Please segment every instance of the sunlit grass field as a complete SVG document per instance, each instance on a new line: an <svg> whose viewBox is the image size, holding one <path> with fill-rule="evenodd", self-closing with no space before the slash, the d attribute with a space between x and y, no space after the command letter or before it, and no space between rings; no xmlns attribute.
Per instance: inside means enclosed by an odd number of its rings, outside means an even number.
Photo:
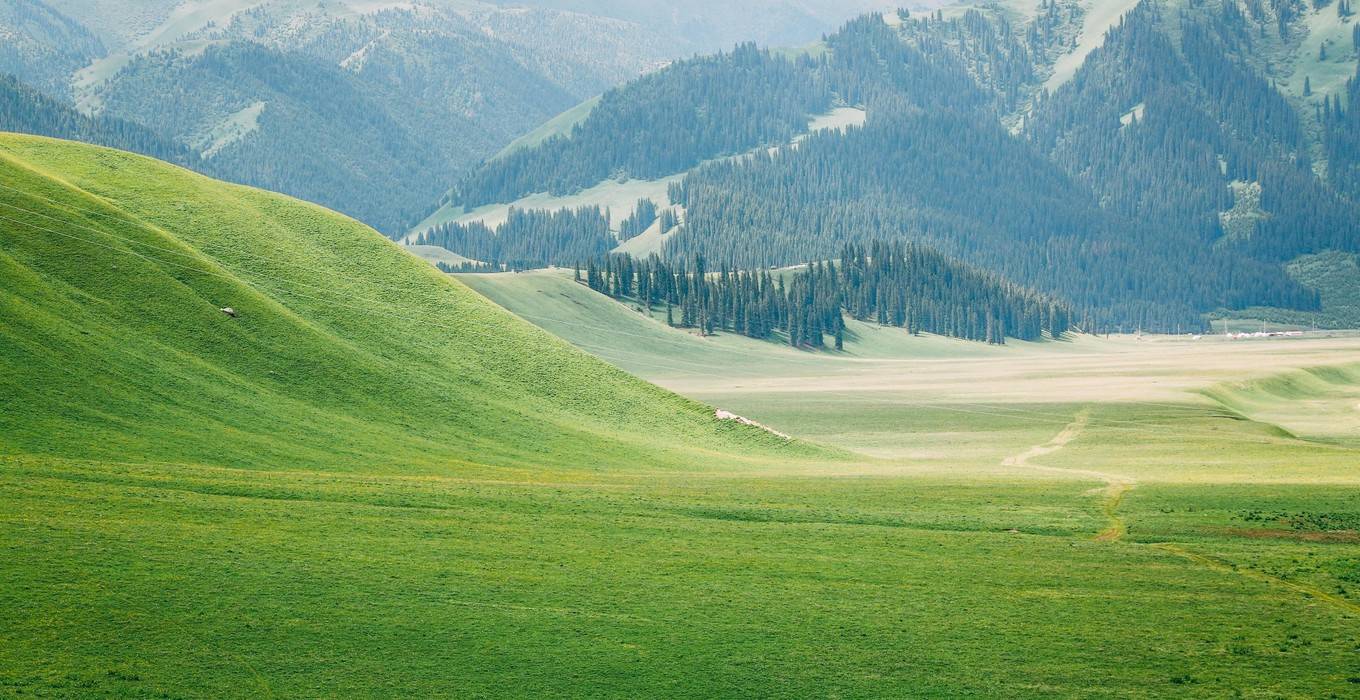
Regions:
<svg viewBox="0 0 1360 700"><path fill-rule="evenodd" d="M744 339L688 337L569 283L528 275L469 280L480 289L499 283L510 311L688 398L645 384L511 316L355 223L312 207L100 149L8 136L1 140L0 220L0 696L23 697L1350 697L1360 691L1360 453L1342 409L1354 390L1354 369L1326 373L1325 385L1288 379L1302 368L1355 363L1360 343L1353 336L1239 345L1183 339L1080 339L996 348L863 327L849 355L809 354ZM702 400L802 437L791 444L757 429L718 422ZM1327 420L1310 423L1296 401L1324 401ZM48 219L19 219L15 207L41 212Z"/></svg>
<svg viewBox="0 0 1360 700"><path fill-rule="evenodd" d="M1360 514L1354 453L1293 443L1207 414L1193 424L1224 433L1219 444L1181 435L1162 417L1125 407L1092 417L1139 421L1167 432L1153 441L1095 427L1042 464L1079 469L1121 469L1140 480L1118 508L1129 532L1121 541L1094 541L1108 525L1099 478L999 469L985 453L1049 438L1023 422L952 420L927 436L971 430L992 434L989 446L963 450L964 459L909 460L757 473L623 471L606 474L532 472L510 479L320 473L279 470L266 473L194 466L8 460L0 490L6 500L3 677L8 691L188 696L451 695L1028 696L1156 696L1344 697L1353 693L1359 595L1354 521ZM1263 483L1223 482L1241 471L1260 473Z"/></svg>
<svg viewBox="0 0 1360 700"><path fill-rule="evenodd" d="M995 635L977 634L974 648L948 647L994 685L879 687L868 695L919 694L1142 696L1346 697L1360 691L1360 674L1353 672L1360 641L1354 631L1360 608L1360 343L1353 334L1322 333L1310 338L1229 342L1217 337L1079 339L996 348L851 324L865 340L847 346L848 353L808 353L728 335L702 338L666 328L627 308L569 284L564 274L461 276L489 297L576 344L641 375L797 435L877 457L827 476L799 475L792 492L806 508L843 489L872 491L896 506L904 522L972 549L951 554L950 566L991 565L982 573L945 572L926 595L956 600L992 589L996 598L985 604L972 601L928 624L933 647L980 615ZM985 653L1035 657L1026 681L1002 681L1022 664L996 666ZM1085 667L1099 681L1037 671ZM1000 621L1027 614L1031 626L1017 633ZM1051 443L1079 421L1082 429L1056 449ZM860 493L857 505L878 501Z"/></svg>

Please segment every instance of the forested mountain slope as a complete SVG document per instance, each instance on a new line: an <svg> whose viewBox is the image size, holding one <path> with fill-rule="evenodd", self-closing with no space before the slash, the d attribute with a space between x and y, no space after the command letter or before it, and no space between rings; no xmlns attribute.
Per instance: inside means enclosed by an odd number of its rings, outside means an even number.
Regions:
<svg viewBox="0 0 1360 700"><path fill-rule="evenodd" d="M693 464L696 448L722 453L810 454L810 448L715 418L712 410L632 378L524 323L350 219L285 197L214 181L137 155L36 137L0 135L0 241L0 452L7 456L175 463L249 468L342 470L355 467L404 473L455 473L494 465L602 469L620 466Z"/></svg>
<svg viewBox="0 0 1360 700"><path fill-rule="evenodd" d="M30 83L50 94L61 96L69 95L71 75L106 52L100 40L85 27L39 0L7 0L0 4L0 74L22 75Z"/></svg>
<svg viewBox="0 0 1360 700"><path fill-rule="evenodd" d="M1356 75L1347 81L1344 93L1324 96L1323 105L1318 106L1324 128L1323 143L1330 183L1353 201L1360 201L1360 67ZM1360 23L1354 37L1355 48L1360 53Z"/></svg>
<svg viewBox="0 0 1360 700"><path fill-rule="evenodd" d="M387 231L399 225L425 194L438 190L438 175L450 162L393 115L381 98L349 72L311 57L277 51L255 43L236 42L211 46L198 55L162 54L136 60L108 81L102 114L133 120L154 120L158 125L202 154L208 173L292 195L344 211ZM451 158L469 158L470 150L450 144L442 151ZM456 122L470 133L474 130L469 120Z"/></svg>
<svg viewBox="0 0 1360 700"><path fill-rule="evenodd" d="M1348 182L1348 113L1329 100L1317 110L1276 88L1321 11L1291 0L1241 7L1233 0L1185 4L1145 1L1116 23L1100 45L1078 46L1095 9L1081 3L1046 0L1026 13L1005 5L914 15L865 16L825 40L822 52L785 59L753 50L679 64L610 93L572 131L482 166L452 193L453 202L469 209L492 202L514 202L532 192L566 196L614 179L672 177L666 201L684 224L664 237L663 253L676 259L704 255L712 264L783 265L830 258L846 242L893 238L917 240L1068 299L1112 323L1153 328L1196 327L1201 312L1257 306L1316 309L1317 294L1286 275L1282 264L1303 254L1360 248L1360 213ZM837 104L867 110L867 124L813 135L787 147L787 127ZM708 87L763 81L767 89L740 100ZM1086 60L1070 77L1059 77L1060 63L1079 52ZM696 149L696 135L731 135L731 139ZM1322 162L1324 121L1335 155ZM681 92L699 96L688 106L663 97Z"/></svg>
<svg viewBox="0 0 1360 700"><path fill-rule="evenodd" d="M807 68L774 56L750 43L729 52L684 61L605 94L589 115L566 136L553 137L534 147L513 152L480 168L460 185L454 200L467 207L510 201L538 191L568 195L612 177L652 178L684 171L709 158L743 152L761 144L785 142L806 127L807 116L830 109L833 94Z"/></svg>
<svg viewBox="0 0 1360 700"><path fill-rule="evenodd" d="M1271 46L1260 34L1271 24L1253 20L1232 2L1204 12L1179 12L1146 2L1126 18L1076 76L1036 110L1027 132L1032 141L1075 177L1090 185L1115 211L1223 250L1241 250L1263 260L1285 260L1301 254L1360 246L1360 210L1314 173L1303 116L1250 61Z"/></svg>
<svg viewBox="0 0 1360 700"><path fill-rule="evenodd" d="M57 3L69 18L34 0L22 0L20 13L0 11L0 35L17 36L30 59L16 64L11 72L57 97L70 96L84 112L147 124L195 150L213 175L302 197L359 217L389 234L404 231L466 168L571 105L640 74L668 55L648 29L628 21L549 9L501 8L487 3L437 0L413 3L299 0L127 3L120 0L67 0ZM82 33L58 42L51 25ZM31 44L48 47L47 54L28 49Z"/></svg>
<svg viewBox="0 0 1360 700"><path fill-rule="evenodd" d="M0 131L53 136L146 154L165 160L188 166L201 165L196 154L186 147L162 136L138 124L106 117L92 117L81 114L66 103L48 96L8 75L0 75Z"/></svg>

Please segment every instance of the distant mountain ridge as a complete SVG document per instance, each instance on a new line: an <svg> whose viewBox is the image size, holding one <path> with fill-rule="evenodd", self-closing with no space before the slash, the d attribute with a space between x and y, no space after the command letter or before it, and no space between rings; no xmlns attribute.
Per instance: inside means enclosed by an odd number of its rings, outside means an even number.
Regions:
<svg viewBox="0 0 1360 700"><path fill-rule="evenodd" d="M8 0L0 5L0 74L21 75L26 81L47 93L63 97L69 95L71 75L106 52L104 45L89 29L38 0Z"/></svg>
<svg viewBox="0 0 1360 700"><path fill-rule="evenodd" d="M1204 311L1250 307L1318 308L1319 295L1285 273L1283 262L1328 250L1360 251L1360 208L1348 185L1355 124L1341 96L1291 95L1291 61L1324 23L1350 23L1343 9L1279 0L1244 10L1233 0L1177 5L1146 0L1122 15L1103 15L1091 2L1044 0L1029 12L1016 5L958 6L924 14L871 15L851 22L816 49L788 60L768 55L754 103L702 133L724 130L744 137L679 159L705 116L735 104L715 87L747 80L753 64L738 57L684 62L607 94L571 131L480 167L451 194L453 221L471 223L487 205L528 207L546 193L579 206L593 204L584 193L608 190L608 180L664 178L669 195L655 205L674 208L683 225L656 240L654 251L679 259L701 254L713 264L784 265L828 258L844 243L892 236L921 241L1030 285L1061 295L1112 324L1159 329L1195 327ZM804 120L831 105L856 106L869 115L865 126L814 134L793 148L771 126L779 120ZM824 97L781 109L785 85L796 83ZM689 105L656 99L669 93L694 95ZM1355 66L1355 46L1330 54ZM648 139L648 126L666 124ZM1081 66L1066 74L1072 56Z"/></svg>
<svg viewBox="0 0 1360 700"><path fill-rule="evenodd" d="M360 218L393 236L406 230L471 167L569 107L681 56L711 51L749 38L778 43L810 42L854 12L886 5L885 0L856 0L850 4L801 0L765 0L742 6L705 1L682 6L667 3L558 0L506 3L453 0L17 0L0 10L0 68L55 98L73 100L81 111L142 124L195 150L208 173L318 202Z"/></svg>
<svg viewBox="0 0 1360 700"><path fill-rule="evenodd" d="M555 10L508 10L477 2L350 2L271 0L266 2L128 3L117 0L22 0L57 26L99 27L108 48L87 32L83 35L93 48L63 62L32 49L33 60L13 63L12 72L57 97L72 96L85 112L146 124L194 149L214 175L279 191L334 207L392 233L402 231L462 170L563 109L657 64L662 55L642 27L624 21ZM0 21L0 32L36 34L33 21ZM50 40L49 48L71 43Z"/></svg>
<svg viewBox="0 0 1360 700"><path fill-rule="evenodd" d="M497 4L509 7L526 6L567 10L598 16L617 18L652 27L678 45L672 55L679 56L727 49L738 43L753 42L763 46L796 46L817 40L852 16L875 10L894 10L900 3L889 0L744 0L737 2L722 0L688 0L684 2L669 0L496 0ZM941 2L916 2L914 6L937 5Z"/></svg>

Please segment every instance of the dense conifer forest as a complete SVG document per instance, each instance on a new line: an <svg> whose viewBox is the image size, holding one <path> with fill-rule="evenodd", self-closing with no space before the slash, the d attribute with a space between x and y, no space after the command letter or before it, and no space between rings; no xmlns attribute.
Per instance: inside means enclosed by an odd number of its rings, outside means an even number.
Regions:
<svg viewBox="0 0 1360 700"><path fill-rule="evenodd" d="M706 167L687 178L673 193L688 213L685 227L667 244L667 254L683 258L700 255L741 265L783 265L831 256L845 240L864 242L884 233L932 243L946 252L1060 294L1082 306L1100 309L1134 327L1195 326L1198 309L1252 304L1309 307L1317 304L1315 295L1289 280L1278 267L1237 255L1181 245L1163 229L1139 225L1098 208L1090 192L991 123L970 127L961 120L924 113L893 121L879 120L846 136L813 136L795 152ZM1151 298L1140 308L1110 304L1132 288ZM951 158L944 162L927 149L909 147L920 142L951 143ZM1229 296L1236 288L1244 291L1241 297Z"/></svg>
<svg viewBox="0 0 1360 700"><path fill-rule="evenodd" d="M928 333L998 344L1009 338L1028 340L1063 336L1072 326L1072 310L1054 298L1014 285L992 274L967 266L919 244L875 241L863 246L851 244L843 247L839 260L817 262L792 270L709 268L701 255L686 263L668 263L656 256L641 260L621 253L576 268L576 278L600 293L636 303L650 312L664 310L667 324L708 334L726 330L762 340L778 337L796 347L822 348L829 344L840 350L846 341L845 313L859 320Z"/></svg>
<svg viewBox="0 0 1360 700"><path fill-rule="evenodd" d="M20 82L12 76L0 75L0 130L69 139L141 153L182 165L193 166L201 165L197 156L184 146L174 142L138 124L109 117L91 117L81 114L68 105Z"/></svg>
<svg viewBox="0 0 1360 700"><path fill-rule="evenodd" d="M1029 139L1072 175L1093 188L1110 209L1157 228L1182 234L1187 246L1213 246L1216 254L1242 253L1261 260L1278 262L1326 249L1352 249L1360 243L1360 210L1314 174L1301 118L1287 99L1245 61L1261 51L1259 31L1234 3L1209 4L1207 10L1176 15L1154 3L1140 4L1088 59L1082 71L1037 110L1028 133ZM1235 209L1233 182L1259 184L1261 214L1236 231L1225 231L1223 213ZM1272 298L1261 305L1288 305L1289 299ZM1179 43L1174 43L1167 25L1178 27Z"/></svg>
<svg viewBox="0 0 1360 700"><path fill-rule="evenodd" d="M437 227L420 235L417 244L439 246L482 263L508 269L527 269L556 265L570 265L577 261L604 257L618 242L611 230L609 217L599 207L585 207L574 210L564 209L552 212L511 208L506 221L496 231L480 222L465 224L454 222Z"/></svg>
<svg viewBox="0 0 1360 700"><path fill-rule="evenodd" d="M612 177L654 177L689 170L670 193L685 222L665 243L664 260L700 258L736 269L791 265L834 257L846 243L910 239L1066 299L1107 323L1161 330L1198 327L1203 312L1256 306L1316 309L1319 295L1287 276L1283 264L1303 254L1360 248L1360 198L1353 93L1320 98L1321 148L1305 116L1269 77L1266 55L1303 37L1301 0L1263 0L1247 4L1208 0L1175 6L1145 1L1120 21L1072 78L1050 92L1044 88L1054 58L1069 50L1083 24L1082 10L1073 3L1043 0L1033 20L1017 26L1004 13L970 10L956 15L899 13L890 23L875 14L852 21L825 41L825 51L788 59L745 47L731 54L681 63L610 93L572 133L479 169L456 193L468 204L512 200L531 192L574 193ZM810 116L834 104L861 106L869 115L864 126L807 135L796 148L757 148L779 143ZM619 239L638 236L653 215L649 209L620 225ZM707 129L716 110L726 110L716 133ZM674 102L680 93L700 96L686 105ZM745 150L742 158L713 159Z"/></svg>
<svg viewBox="0 0 1360 700"><path fill-rule="evenodd" d="M1327 96L1324 101L1325 106L1320 109L1325 127L1325 147L1330 181L1337 189L1356 201L1360 201L1360 71L1356 76L1347 81L1345 95ZM1353 39L1356 50L1360 53L1360 25L1357 25Z"/></svg>
<svg viewBox="0 0 1360 700"><path fill-rule="evenodd" d="M610 178L651 178L682 172L708 158L739 153L763 144L783 143L807 128L808 116L830 110L832 94L805 61L791 62L747 43L728 53L690 59L606 93L592 113L567 136L555 136L536 148L521 150L485 164L458 186L453 201L469 208L492 202L509 202L533 192L570 194Z"/></svg>

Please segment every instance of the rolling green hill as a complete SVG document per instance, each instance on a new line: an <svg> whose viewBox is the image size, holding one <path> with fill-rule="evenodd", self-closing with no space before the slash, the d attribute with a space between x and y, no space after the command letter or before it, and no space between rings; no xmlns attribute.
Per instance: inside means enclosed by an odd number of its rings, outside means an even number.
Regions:
<svg viewBox="0 0 1360 700"><path fill-rule="evenodd" d="M264 469L286 467L344 471L377 465L403 473L460 470L471 464L602 468L634 463L688 465L690 442L698 437L718 451L777 448L775 440L718 424L710 410L639 382L515 319L351 220L283 197L226 185L136 155L11 134L0 141L4 187L0 192L4 276L3 317L1 452L75 459L192 463ZM234 320L218 309L235 308Z"/></svg>

